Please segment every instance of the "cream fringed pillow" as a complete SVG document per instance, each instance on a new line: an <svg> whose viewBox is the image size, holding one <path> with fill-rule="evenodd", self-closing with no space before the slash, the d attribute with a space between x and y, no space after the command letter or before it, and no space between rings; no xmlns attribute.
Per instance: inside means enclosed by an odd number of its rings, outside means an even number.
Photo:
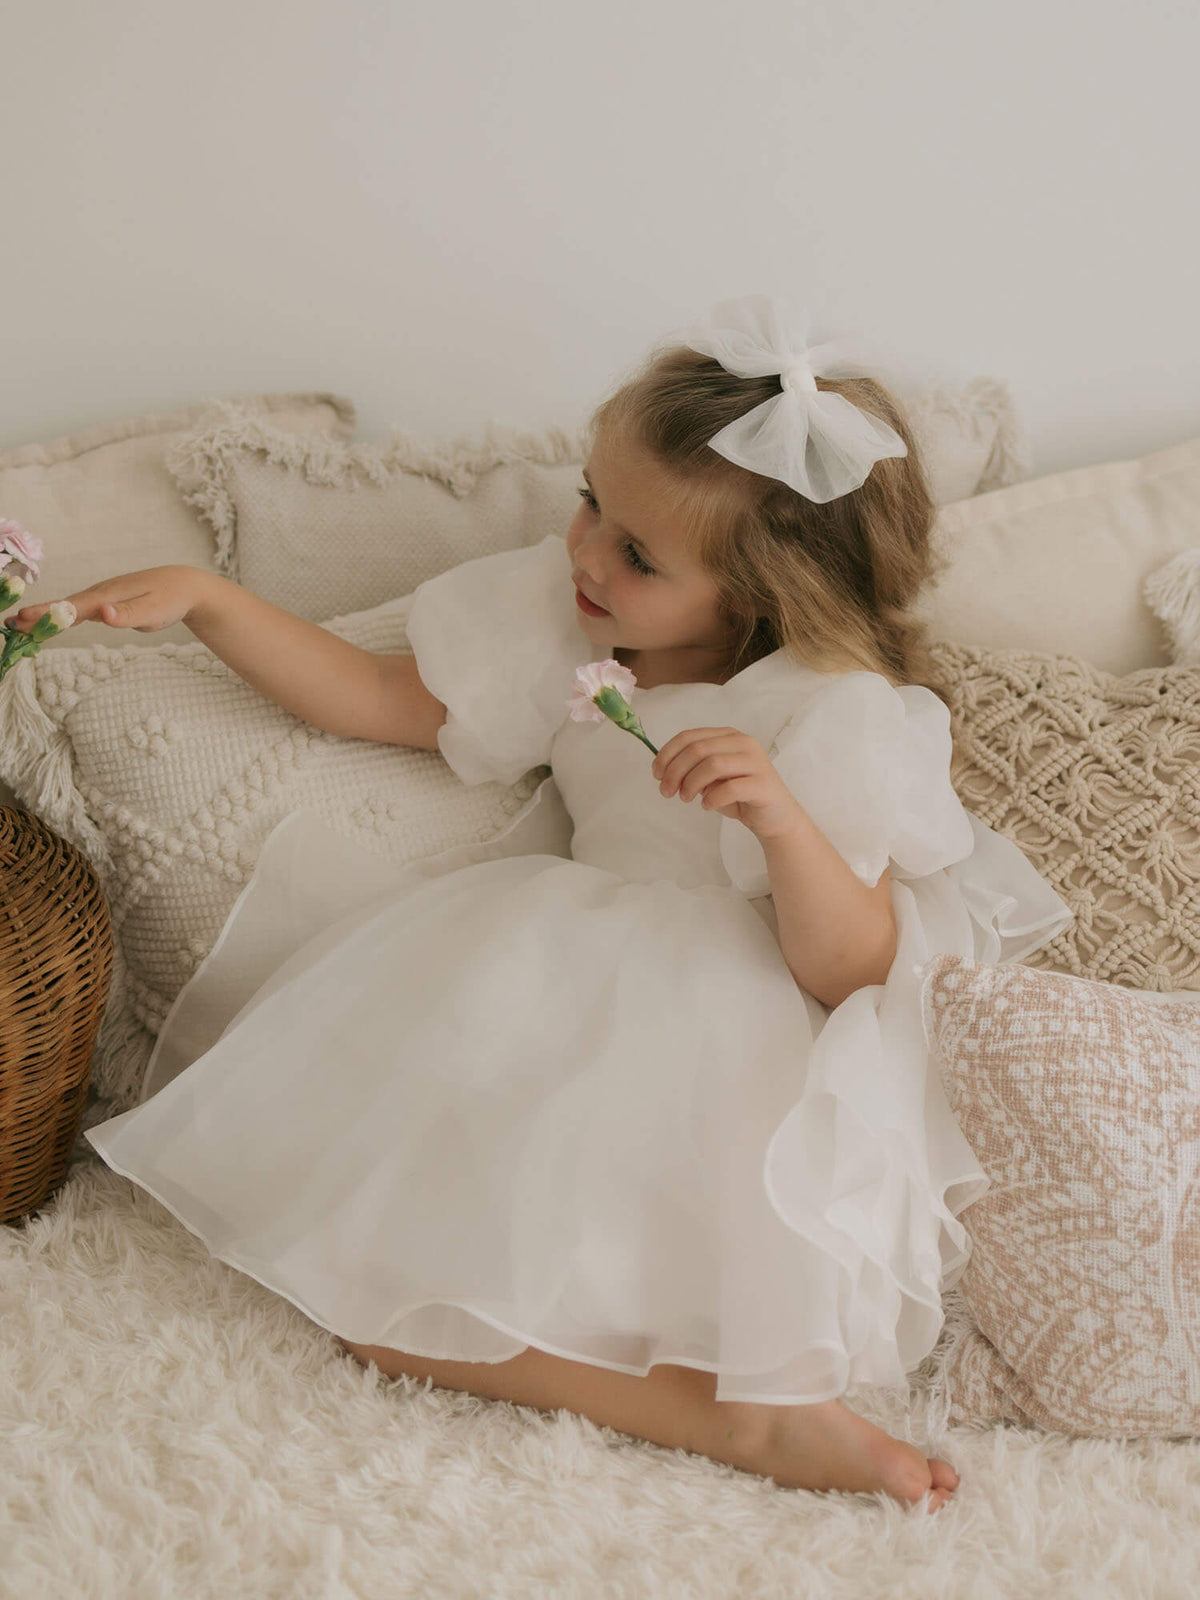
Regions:
<svg viewBox="0 0 1200 1600"><path fill-rule="evenodd" d="M1036 971L1023 964L986 964L944 954L927 963L921 991L925 1030L953 1112L993 1187L961 1214L973 1248L957 1287L974 1323L949 1344L939 1376L952 1421L1022 1420L1071 1434L1120 1437L1200 1435L1200 996L1163 1000L1104 983Z"/></svg>
<svg viewBox="0 0 1200 1600"><path fill-rule="evenodd" d="M383 446L298 438L231 410L223 421L211 423L177 442L167 462L183 498L207 520L214 531L216 568L252 592L310 621L379 604L381 597L411 594L425 580L471 559L540 542L550 531L565 533L578 505L579 455L576 437L554 427L537 434L493 427L482 444L460 439L436 444L398 431Z"/></svg>
<svg viewBox="0 0 1200 1600"><path fill-rule="evenodd" d="M198 640L189 645L63 648L27 659L0 681L0 773L24 804L87 856L97 871L112 914L115 948L113 984L93 1059L93 1089L120 1110L134 1103L160 1026L176 994L212 946L234 900L250 878L266 835L289 811L310 806L341 834L395 864L421 860L433 872L499 855L538 852L569 855L570 821L544 766L512 784L463 785L438 752L327 734L263 697ZM406 622L411 595L354 615L329 619L322 626L364 648L380 652L407 652Z"/></svg>
<svg viewBox="0 0 1200 1600"><path fill-rule="evenodd" d="M1074 911L1074 923L1026 959L1028 965L1147 990L1200 989L1200 666L1147 668L1117 678L1075 657L941 644L932 646L938 681L950 701L954 754L950 777L963 804L983 821L1014 841Z"/></svg>
<svg viewBox="0 0 1200 1600"><path fill-rule="evenodd" d="M382 596L408 594L424 580L469 559L538 543L552 531L564 537L578 507L587 430L550 427L535 433L491 424L481 441L465 437L433 442L398 430L382 445L294 439L271 427L266 419L247 420L232 412L178 440L167 462L183 496L215 530L217 569L271 602L311 620L376 604ZM980 378L957 394L941 390L905 402L926 461L935 498L948 500L1013 481L1029 469L1008 390L994 380Z"/></svg>

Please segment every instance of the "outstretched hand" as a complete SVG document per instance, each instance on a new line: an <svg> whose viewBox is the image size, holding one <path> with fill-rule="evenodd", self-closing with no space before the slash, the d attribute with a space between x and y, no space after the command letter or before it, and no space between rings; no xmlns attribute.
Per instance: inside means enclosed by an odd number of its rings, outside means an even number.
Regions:
<svg viewBox="0 0 1200 1600"><path fill-rule="evenodd" d="M676 795L686 803L700 795L702 807L743 823L762 841L780 838L792 832L803 812L758 741L733 727L683 729L661 746L651 768L665 797Z"/></svg>
<svg viewBox="0 0 1200 1600"><path fill-rule="evenodd" d="M145 632L161 630L186 619L197 598L204 571L184 565L167 565L123 574L104 580L63 598L70 601L76 610L75 623L93 620L115 628L127 628ZM26 605L3 619L5 625L19 632L28 633L38 618L50 608L51 602L34 602Z"/></svg>

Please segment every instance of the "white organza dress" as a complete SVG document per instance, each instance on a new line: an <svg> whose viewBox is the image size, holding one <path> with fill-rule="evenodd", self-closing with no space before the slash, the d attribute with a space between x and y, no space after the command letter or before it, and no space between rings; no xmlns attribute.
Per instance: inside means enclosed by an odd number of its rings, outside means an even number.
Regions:
<svg viewBox="0 0 1200 1600"><path fill-rule="evenodd" d="M919 1012L920 963L943 951L989 961L1018 961L1070 924L1071 911L1017 847L964 810L951 785L949 711L931 691L863 671L823 675L773 653L721 684L668 684L633 691L632 704L656 747L684 728L732 725L761 741L797 799L865 884L890 868L900 945L886 983L858 990L831 1012L795 984L778 944L763 851L744 824L659 793L645 744L609 723L572 721L567 710L576 665L607 655L579 627L565 541L553 534L538 545L470 561L419 586L407 629L424 683L449 709L439 748L465 783L514 779L548 761L574 827L571 858L529 853L431 873L374 857L304 808L277 823L211 954L179 995L160 1036L140 1104L87 1133L103 1160L157 1197L223 1261L262 1282L339 1336L434 1358L498 1363L529 1347L635 1375L668 1361L717 1373L717 1398L780 1403L825 1400L856 1384L899 1384L937 1340L941 1291L961 1273L970 1244L958 1214L989 1185L946 1103Z"/></svg>

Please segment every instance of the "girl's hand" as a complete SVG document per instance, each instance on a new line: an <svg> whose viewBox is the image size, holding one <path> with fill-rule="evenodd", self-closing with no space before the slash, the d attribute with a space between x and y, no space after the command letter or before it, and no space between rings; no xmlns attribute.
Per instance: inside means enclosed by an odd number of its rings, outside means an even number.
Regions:
<svg viewBox="0 0 1200 1600"><path fill-rule="evenodd" d="M181 565L167 565L120 575L100 582L64 598L76 607L75 624L92 619L115 628L131 628L140 631L157 631L185 619L196 604L206 574L204 570ZM3 620L6 626L27 634L39 616L48 611L51 601L28 604Z"/></svg>
<svg viewBox="0 0 1200 1600"><path fill-rule="evenodd" d="M791 833L804 813L758 741L734 728L692 728L676 734L661 747L651 769L665 797L676 794L687 803L700 794L702 807L743 823L762 841L779 838Z"/></svg>

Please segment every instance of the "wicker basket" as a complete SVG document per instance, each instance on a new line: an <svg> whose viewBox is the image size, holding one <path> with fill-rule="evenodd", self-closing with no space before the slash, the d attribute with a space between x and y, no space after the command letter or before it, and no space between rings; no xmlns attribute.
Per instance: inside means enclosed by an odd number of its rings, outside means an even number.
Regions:
<svg viewBox="0 0 1200 1600"><path fill-rule="evenodd" d="M107 1000L112 973L113 943L109 911L94 871L84 856L31 812L0 805L0 1222L11 1225L39 1209L65 1181L85 1102L93 1050Z"/></svg>

